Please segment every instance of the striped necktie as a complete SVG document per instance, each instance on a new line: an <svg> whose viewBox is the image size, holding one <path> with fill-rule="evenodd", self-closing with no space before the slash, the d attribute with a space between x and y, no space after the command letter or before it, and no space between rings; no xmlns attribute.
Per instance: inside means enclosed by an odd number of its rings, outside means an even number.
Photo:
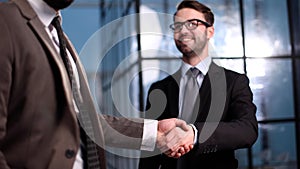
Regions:
<svg viewBox="0 0 300 169"><path fill-rule="evenodd" d="M90 137L94 137L94 132L88 114L85 110L82 110L83 105L84 105L82 96L77 82L75 78L73 69L67 51L67 45L65 37L62 29L60 20L61 20L60 16L56 16L52 21L51 23L55 28L57 32L59 43L60 53L68 74L72 89L73 96L77 107L80 114L80 117L84 120L81 120L83 126L84 124L84 131L82 127L81 128L80 133L81 137L81 141L84 145L81 147L84 163L84 168L87 169L93 169L91 168L98 169L104 169L106 168L105 163L105 157L103 149L102 149L93 142ZM102 161L101 163L99 162Z"/></svg>

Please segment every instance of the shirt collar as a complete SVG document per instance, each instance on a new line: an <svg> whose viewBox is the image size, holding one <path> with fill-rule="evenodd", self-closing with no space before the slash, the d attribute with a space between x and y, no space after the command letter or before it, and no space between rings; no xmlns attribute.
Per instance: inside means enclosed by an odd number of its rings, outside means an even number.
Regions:
<svg viewBox="0 0 300 169"><path fill-rule="evenodd" d="M207 73L209 68L212 61L211 57L209 56L207 57L196 65L197 66L193 66L200 70L203 75L205 76ZM181 75L184 76L190 68L194 67L184 62L182 62L181 71Z"/></svg>
<svg viewBox="0 0 300 169"><path fill-rule="evenodd" d="M52 8L45 2L42 0L28 0L29 3L34 10L37 14L42 23L47 27L50 25L53 19L56 15L61 15L59 10L58 12Z"/></svg>

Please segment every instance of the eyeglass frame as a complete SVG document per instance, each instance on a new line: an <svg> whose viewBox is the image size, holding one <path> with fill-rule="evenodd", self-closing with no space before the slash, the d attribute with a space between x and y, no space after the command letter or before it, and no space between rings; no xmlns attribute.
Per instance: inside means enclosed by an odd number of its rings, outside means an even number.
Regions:
<svg viewBox="0 0 300 169"><path fill-rule="evenodd" d="M207 28L207 27L211 27L212 25L207 22L204 21L199 19L190 19L183 22L176 22L172 24L169 26L172 31L176 33L181 31L183 27L183 25L189 30L194 30L198 27L199 23L199 22ZM185 25L188 23L192 23L193 25L192 21L197 21L197 23L195 27L196 28L190 28L187 26ZM180 29L177 31L175 31L176 27L175 29L175 24L180 24Z"/></svg>

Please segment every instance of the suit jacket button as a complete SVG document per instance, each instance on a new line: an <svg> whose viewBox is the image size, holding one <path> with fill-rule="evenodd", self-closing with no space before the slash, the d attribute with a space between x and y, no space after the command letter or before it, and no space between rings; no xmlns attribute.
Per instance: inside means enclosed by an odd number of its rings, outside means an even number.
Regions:
<svg viewBox="0 0 300 169"><path fill-rule="evenodd" d="M74 157L75 155L75 151L73 150L67 149L65 152L65 156L69 159Z"/></svg>

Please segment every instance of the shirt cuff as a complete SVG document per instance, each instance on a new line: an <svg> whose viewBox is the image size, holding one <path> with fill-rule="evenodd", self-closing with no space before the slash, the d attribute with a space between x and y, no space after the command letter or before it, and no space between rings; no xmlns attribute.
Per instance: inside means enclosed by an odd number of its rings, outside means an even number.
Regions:
<svg viewBox="0 0 300 169"><path fill-rule="evenodd" d="M194 139L193 143L196 144L198 136L198 131L196 127L192 124L188 124L193 128L194 132Z"/></svg>
<svg viewBox="0 0 300 169"><path fill-rule="evenodd" d="M144 119L143 137L142 138L141 150L152 151L155 149L155 148L157 137L158 121L156 120Z"/></svg>

